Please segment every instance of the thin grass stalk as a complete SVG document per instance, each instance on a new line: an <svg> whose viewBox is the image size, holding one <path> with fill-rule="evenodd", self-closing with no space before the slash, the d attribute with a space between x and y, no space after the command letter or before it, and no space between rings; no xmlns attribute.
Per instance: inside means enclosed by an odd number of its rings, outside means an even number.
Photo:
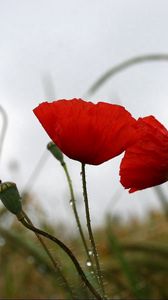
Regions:
<svg viewBox="0 0 168 300"><path fill-rule="evenodd" d="M68 282L63 273L62 273L60 268L58 264L53 257L51 253L47 247L45 243L41 237L38 233L35 233L35 234L42 246L52 263L54 267L54 268L58 273L61 279L64 286L68 292L69 295L73 300L75 297L71 288ZM34 226L30 219L24 211L22 209L22 213L25 219L28 223L29 224L32 226Z"/></svg>
<svg viewBox="0 0 168 300"><path fill-rule="evenodd" d="M132 292L136 299L148 299L147 291L145 290L140 290L139 287L139 279L136 272L134 270L131 263L127 261L119 242L117 238L112 232L111 225L110 227L108 223L107 232L107 236L108 246L111 254L114 254L118 261L122 271L126 278Z"/></svg>
<svg viewBox="0 0 168 300"><path fill-rule="evenodd" d="M25 193L27 191L31 192L29 191L32 189L33 185L37 179L40 174L41 171L48 157L47 155L47 151L45 150L42 154L39 160L33 170L23 189L22 193Z"/></svg>
<svg viewBox="0 0 168 300"><path fill-rule="evenodd" d="M0 157L2 153L2 150L3 146L6 133L8 125L8 117L6 112L4 108L0 105L0 112L2 116L3 120L2 128L0 138Z"/></svg>
<svg viewBox="0 0 168 300"><path fill-rule="evenodd" d="M164 194L164 193L161 187L160 186L156 186L155 188L154 186L154 190L157 195L159 200L162 206L163 210L163 211L167 220L168 220L168 202L165 195Z"/></svg>
<svg viewBox="0 0 168 300"><path fill-rule="evenodd" d="M24 239L21 235L14 231L12 231L12 232L1 227L0 228L0 235L2 235L4 239L7 239L10 244L15 246L16 248L17 246L18 251L22 251L20 250L24 249L24 255L26 253L34 257L38 263L38 264L42 264L45 265L47 272L51 274L52 276L55 275L55 271L52 266L48 263L48 261L44 255L39 252L39 249L35 246L34 242L33 245L28 239L28 241ZM58 272L57 274L59 275Z"/></svg>
<svg viewBox="0 0 168 300"><path fill-rule="evenodd" d="M90 96L96 92L109 78L113 77L124 70L130 67L141 63L157 61L159 62L162 61L168 61L168 54L158 53L156 54L150 54L133 57L118 64L107 71L94 82L85 94L85 97Z"/></svg>

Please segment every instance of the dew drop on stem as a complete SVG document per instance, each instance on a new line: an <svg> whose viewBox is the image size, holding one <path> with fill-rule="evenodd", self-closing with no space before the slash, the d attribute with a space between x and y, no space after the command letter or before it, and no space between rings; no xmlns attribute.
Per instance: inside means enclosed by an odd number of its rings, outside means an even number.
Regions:
<svg viewBox="0 0 168 300"><path fill-rule="evenodd" d="M73 205L73 201L71 200L69 202L71 207Z"/></svg>
<svg viewBox="0 0 168 300"><path fill-rule="evenodd" d="M86 263L87 266L90 267L91 267L92 264L91 261L88 260Z"/></svg>

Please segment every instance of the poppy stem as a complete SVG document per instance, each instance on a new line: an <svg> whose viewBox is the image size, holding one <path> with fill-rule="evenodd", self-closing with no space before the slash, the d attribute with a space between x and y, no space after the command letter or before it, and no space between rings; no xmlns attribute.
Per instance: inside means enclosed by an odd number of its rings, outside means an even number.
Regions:
<svg viewBox="0 0 168 300"><path fill-rule="evenodd" d="M61 278L63 283L72 299L74 299L74 296L72 290L63 274L60 269L57 263L53 257L51 253L47 247L45 243L41 237L36 231L35 234L42 246L45 251L50 259L56 271L57 271ZM25 212L22 209L22 213L21 213L29 225L34 226L33 224Z"/></svg>
<svg viewBox="0 0 168 300"><path fill-rule="evenodd" d="M27 222L23 213L21 211L21 214L17 216L19 221L27 228L32 231L47 238L55 243L63 249L70 258L74 265L77 271L81 278L88 288L93 295L99 300L103 300L101 296L99 294L91 284L87 278L78 261L70 249L61 241L55 237L48 233L39 229L32 225Z"/></svg>
<svg viewBox="0 0 168 300"><path fill-rule="evenodd" d="M77 225L84 247L89 262L90 260L92 264L91 266L91 270L92 269L94 273L92 274L95 274L94 266L93 263L92 258L89 254L89 250L87 244L82 228L82 227L78 213L76 205L76 201L75 199L73 187L71 178L69 173L68 170L67 166L65 162L61 163L61 164L65 172L68 183L69 188L71 197L71 201L74 214Z"/></svg>
<svg viewBox="0 0 168 300"><path fill-rule="evenodd" d="M73 189L72 181L69 174L67 167L65 162L61 164L65 172L68 183L69 188L71 197L71 201L73 210L75 217L76 221L79 231L83 244L87 254L88 254L88 248L84 234L82 228L79 217L76 206L76 202Z"/></svg>
<svg viewBox="0 0 168 300"><path fill-rule="evenodd" d="M98 281L102 291L103 297L105 300L105 294L104 285L103 283L101 271L98 256L98 254L92 230L91 223L89 207L88 198L87 187L86 182L85 165L86 164L82 163L82 173L81 171L82 176L83 192L84 199L85 205L85 209L87 224L89 236L93 253L96 265Z"/></svg>

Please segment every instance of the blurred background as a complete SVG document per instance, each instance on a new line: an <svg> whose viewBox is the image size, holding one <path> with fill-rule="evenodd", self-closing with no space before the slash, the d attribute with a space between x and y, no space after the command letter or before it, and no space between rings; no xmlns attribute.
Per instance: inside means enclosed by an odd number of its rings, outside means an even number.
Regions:
<svg viewBox="0 0 168 300"><path fill-rule="evenodd" d="M53 225L57 225L58 234L64 230L64 234L72 246L76 247L76 241L69 241L68 232L76 232L76 227L71 208L69 204L70 196L64 173L60 165L46 150L46 145L50 140L31 110L41 102L59 99L83 98L94 102L103 101L120 104L130 111L134 117L153 115L167 127L168 123L167 113L168 91L168 38L167 34L168 22L168 2L164 0L109 0L70 0L35 0L0 0L0 105L7 117L7 126L3 143L1 134L0 162L1 176L1 181L14 181L20 190L26 197L25 205L33 221L51 229ZM119 164L123 155L99 166L87 166L87 177L92 223L96 231L98 246L101 247L100 236L103 241L107 220L111 222L117 222L121 235L128 236L132 227L139 228L132 233L133 239L143 236L145 241L151 238L155 241L161 236L160 225L164 233L163 243L167 238L165 231L166 226L167 200L168 184L164 184L158 188L152 188L129 195L119 182ZM80 217L85 225L85 219L81 187L80 164L65 157L73 181ZM155 59L143 61L108 77L104 82L91 89L92 85L108 71L119 64L135 57L145 56L152 54L166 55L161 59ZM8 216L1 206L3 212L1 218L2 223L0 244L2 251L1 256L12 260L13 249L9 248L7 234L11 231L3 233L3 227L11 229L11 224L18 230L13 218ZM12 272L9 261L9 269L4 278L0 278L1 297L20 297L18 285L11 287ZM25 282L20 279L21 284L30 283L30 270L34 273L34 255L27 250L27 256ZM121 295L116 287L117 298L128 295L128 285L124 286L124 280L120 284ZM34 274L36 284L42 277L44 270L39 267L40 271ZM42 297L41 290L37 288L30 296ZM164 299L166 291L160 295L159 288L151 295L159 295ZM50 297L55 294L49 282ZM3 131L3 116L1 112L0 124ZM100 251L105 254L107 250L105 246ZM18 260L18 254L16 249L14 259ZM25 264L19 266L22 274ZM159 277L158 287L163 280ZM142 279L142 286L146 285Z"/></svg>

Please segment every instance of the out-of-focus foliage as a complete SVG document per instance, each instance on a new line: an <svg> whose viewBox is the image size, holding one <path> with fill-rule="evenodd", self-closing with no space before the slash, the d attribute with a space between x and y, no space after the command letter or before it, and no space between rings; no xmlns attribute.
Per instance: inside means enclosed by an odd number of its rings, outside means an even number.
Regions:
<svg viewBox="0 0 168 300"><path fill-rule="evenodd" d="M166 217L160 213L151 212L144 221L130 220L129 224L124 224L120 221L107 216L105 224L94 232L98 248L100 261L103 271L103 275L108 296L115 299L132 299L168 299L168 265L167 261L168 255L168 248L167 244L168 240L167 221ZM58 275L54 270L33 234L28 232L13 220L12 227L7 224L7 228L0 226L0 298L41 298L68 299L67 293ZM66 276L77 298L85 299L90 297L80 280L76 271L67 257L60 249L51 243L47 242L49 248L62 267L61 270ZM57 236L62 238L65 242L73 251L83 267L89 276L89 267L86 266L83 249L78 235L67 236L63 237L63 232L67 232L66 228L58 227L56 229L43 222L43 217L40 226L53 233ZM12 217L7 214L1 217L6 219Z"/></svg>

